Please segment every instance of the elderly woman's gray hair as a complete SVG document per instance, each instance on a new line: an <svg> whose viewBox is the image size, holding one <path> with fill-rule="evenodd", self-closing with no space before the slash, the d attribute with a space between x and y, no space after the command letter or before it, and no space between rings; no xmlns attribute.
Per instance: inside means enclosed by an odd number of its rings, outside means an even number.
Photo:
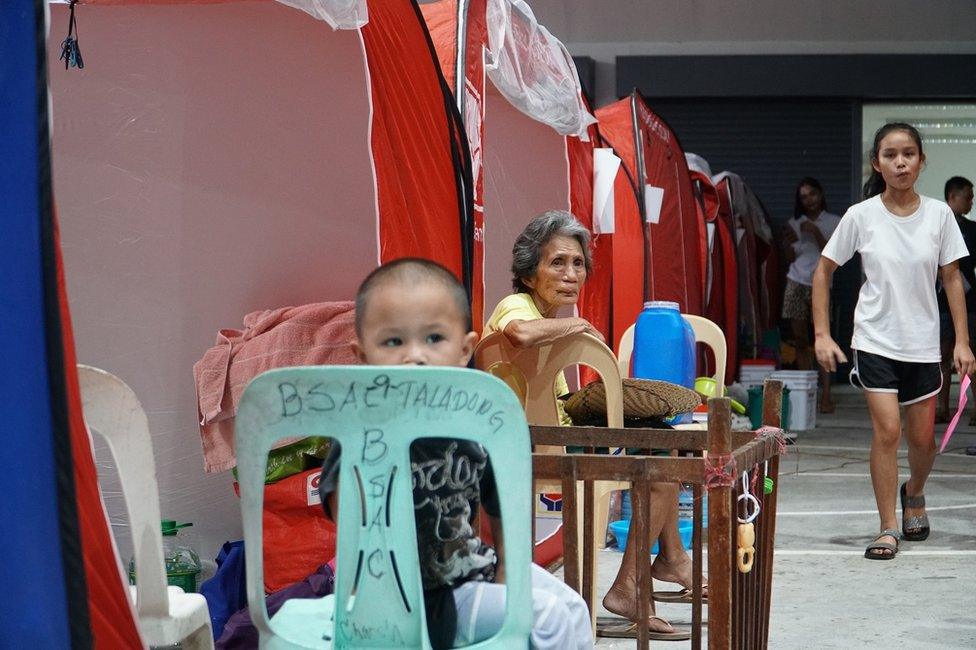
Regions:
<svg viewBox="0 0 976 650"><path fill-rule="evenodd" d="M533 218L517 238L513 246L513 259L512 263L513 287L516 292L530 292L530 288L522 280L533 278L536 273L543 247L555 236L573 237L580 244L584 257L586 272L591 273L592 263L590 247L590 233L570 212L559 210L549 210Z"/></svg>

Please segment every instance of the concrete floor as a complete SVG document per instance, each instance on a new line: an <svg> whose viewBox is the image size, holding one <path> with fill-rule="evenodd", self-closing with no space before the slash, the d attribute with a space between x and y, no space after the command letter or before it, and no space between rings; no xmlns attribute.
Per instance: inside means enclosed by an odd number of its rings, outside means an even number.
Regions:
<svg viewBox="0 0 976 650"><path fill-rule="evenodd" d="M896 559L886 562L864 560L862 551L879 527L867 462L871 431L863 396L850 387L836 387L837 412L819 416L817 429L798 433L797 444L781 462L770 649L976 648L976 456L963 455L966 445L976 445L976 430L965 415L945 453L938 458L926 490L933 533L925 543L902 542ZM612 549L601 551L599 577L603 593L616 572L622 554ZM691 611L688 605L658 605L658 613L677 624L690 623ZM634 648L631 640L598 639L598 648ZM654 647L688 648L691 642L654 642ZM908 470L904 449L899 455L905 478ZM936 434L939 443L946 425L937 425ZM597 615L608 615L601 607Z"/></svg>

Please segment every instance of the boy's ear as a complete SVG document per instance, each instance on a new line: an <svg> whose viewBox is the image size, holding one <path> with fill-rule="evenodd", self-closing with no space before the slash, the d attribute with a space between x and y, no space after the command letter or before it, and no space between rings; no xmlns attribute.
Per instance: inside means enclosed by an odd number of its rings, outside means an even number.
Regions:
<svg viewBox="0 0 976 650"><path fill-rule="evenodd" d="M462 350L463 358L459 365L464 366L468 364L471 359L475 348L479 340L478 334L474 331L470 331L465 336L463 340Z"/></svg>
<svg viewBox="0 0 976 650"><path fill-rule="evenodd" d="M355 355L359 361L363 364L367 364L366 356L364 351L357 337L352 340L351 346Z"/></svg>

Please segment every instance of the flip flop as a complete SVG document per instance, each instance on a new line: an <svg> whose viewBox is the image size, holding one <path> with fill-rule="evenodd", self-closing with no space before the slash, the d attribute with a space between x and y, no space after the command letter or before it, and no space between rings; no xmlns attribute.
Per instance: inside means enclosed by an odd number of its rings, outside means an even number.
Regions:
<svg viewBox="0 0 976 650"><path fill-rule="evenodd" d="M608 623L604 625L597 624L597 637L624 638L636 639L638 636L636 623L621 618L619 624ZM691 630L676 627L673 632L660 632L649 630L648 635L649 640L668 641L682 641L691 639ZM670 625L667 620L659 616L651 615L648 619L656 619Z"/></svg>
<svg viewBox="0 0 976 650"><path fill-rule="evenodd" d="M902 510L902 538L908 541L925 541L929 535L930 529L927 514L923 514L919 516L906 516L906 508L925 508L925 495L907 496L907 482L901 485L900 491L900 495Z"/></svg>
<svg viewBox="0 0 976 650"><path fill-rule="evenodd" d="M864 557L871 560L890 560L894 558L898 551L898 544L899 534L896 529L884 529L875 539L875 541L868 545L865 550ZM890 536L896 540L894 544L878 541L881 537ZM892 551L889 553L875 553L876 550L885 551Z"/></svg>
<svg viewBox="0 0 976 650"><path fill-rule="evenodd" d="M683 589L676 591L653 591L652 596L654 601L666 603L680 603L691 604L693 601L693 593L691 589ZM707 584L703 586L703 593L702 604L708 604Z"/></svg>

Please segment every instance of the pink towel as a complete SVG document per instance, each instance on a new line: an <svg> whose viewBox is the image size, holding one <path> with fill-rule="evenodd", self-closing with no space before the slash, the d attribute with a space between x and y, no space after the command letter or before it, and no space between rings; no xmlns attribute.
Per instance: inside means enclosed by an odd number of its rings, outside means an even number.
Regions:
<svg viewBox="0 0 976 650"><path fill-rule="evenodd" d="M223 329L218 332L216 342L193 367L198 403L205 468L207 472L225 471L236 465L233 437L233 420L241 393L252 378L267 370L280 367L304 365L334 365L358 363L351 346L354 335L354 302L329 302L254 312L244 316L244 330ZM279 447L291 441L282 441Z"/></svg>

